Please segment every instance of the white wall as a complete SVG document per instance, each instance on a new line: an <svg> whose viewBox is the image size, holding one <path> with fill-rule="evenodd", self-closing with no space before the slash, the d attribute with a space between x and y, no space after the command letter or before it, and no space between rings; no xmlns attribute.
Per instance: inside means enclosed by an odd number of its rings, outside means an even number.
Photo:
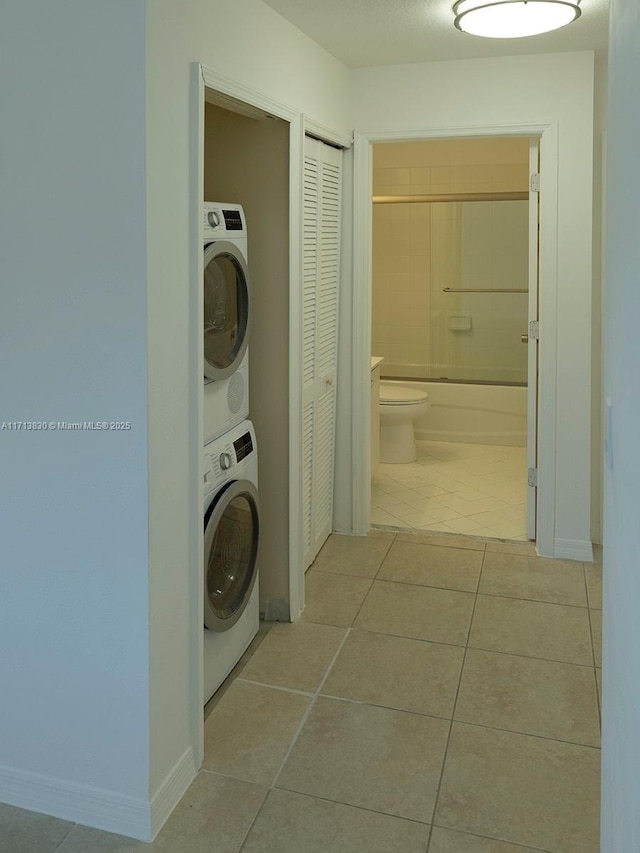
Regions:
<svg viewBox="0 0 640 853"><path fill-rule="evenodd" d="M591 242L593 99L593 53L576 53L355 69L353 73L352 97L355 129L363 134L455 128L557 122L559 129L557 295L555 310L557 325L557 427L556 443L557 473L555 489L556 505L554 547L562 547L563 543L578 543L588 550L590 537L591 298Z"/></svg>
<svg viewBox="0 0 640 853"><path fill-rule="evenodd" d="M2 309L0 319L2 421L130 421L130 431L0 431L2 483L0 613L0 799L44 810L56 798L58 814L73 818L78 792L105 794L105 805L116 790L134 811L147 799L148 731L148 587L145 249L144 6L142 0L118 0L112 3L69 0L62 6L43 0L28 0L3 7L0 52L2 139L0 227L2 246Z"/></svg>
<svg viewBox="0 0 640 853"><path fill-rule="evenodd" d="M190 63L199 60L332 126L347 127L346 69L258 0L232 4L217 0L111 0L67 0L63 3L26 0L3 8L0 51L2 142L0 169L3 298L0 319L2 421L129 421L133 429L125 432L0 431L3 490L1 595L0 799L137 837L148 836L151 823L166 815L190 778L201 709L194 707L196 668L190 663L189 630L201 616L190 609L193 553L202 508L193 509L197 483L194 413L189 413L190 394L189 277L196 257L189 240L194 200L190 169Z"/></svg>
<svg viewBox="0 0 640 853"><path fill-rule="evenodd" d="M607 853L626 853L640 849L640 775L637 770L640 765L640 619L640 578L638 552L640 461L637 438L640 434L640 397L638 393L637 367L640 360L637 320L640 310L640 246L638 226L640 219L640 171L637 164L640 145L640 113L634 107L635 94L640 86L640 8L635 0L611 0L611 15L606 188L605 365L604 397L611 400L613 408L608 440L612 453L612 468L605 470L603 659L602 814L601 849Z"/></svg>

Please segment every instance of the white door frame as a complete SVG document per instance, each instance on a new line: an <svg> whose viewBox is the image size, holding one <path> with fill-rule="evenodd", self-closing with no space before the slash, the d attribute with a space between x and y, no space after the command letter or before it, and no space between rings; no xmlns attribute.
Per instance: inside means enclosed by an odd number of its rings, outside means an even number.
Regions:
<svg viewBox="0 0 640 853"><path fill-rule="evenodd" d="M192 256L194 260L190 277L191 303L190 322L191 358L192 366L190 381L192 451L190 455L193 489L192 496L192 549L196 560L190 560L190 587L194 609L191 642L192 682L194 686L190 701L196 767L201 767L204 754L202 711L203 681L202 620L199 615L203 613L203 538L202 531L203 487L201 474L203 438L203 385L200 368L203 362L201 285L202 279L203 236L201 218L197 213L203 202L204 170L204 107L205 87L230 98L275 116L289 123L290 164L289 169L289 274L291 283L300 280L302 267L302 171L304 128L304 116L296 110L215 71L199 63L193 63L191 124L192 138L191 199L192 215ZM289 302L289 429L290 433L288 466L291 473L289 496L289 590L291 619L298 618L304 605L303 541L301 523L302 493L299 473L302 469L302 444L298 438L302 433L301 329L302 303L299 288L290 287Z"/></svg>
<svg viewBox="0 0 640 853"><path fill-rule="evenodd" d="M190 276L191 307L189 324L192 368L190 372L190 469L193 485L191 500L190 592L194 610L191 638L192 693L190 697L191 719L196 766L201 767L204 754L202 710L203 682L202 615L204 603L202 511L204 498L201 472L203 440L203 383L201 377L203 358L202 326L203 312L201 293L203 274L203 232L199 211L203 201L204 173L204 106L205 88L286 121L289 125L289 279L291 283L302 281L302 224L303 168L305 131L345 148L352 144L352 137L315 121L297 110L195 61L192 65L190 122L192 139L190 178L192 256L194 260ZM302 321L303 309L301 288L290 285L289 300L289 456L287 461L289 472L289 597L290 619L297 620L304 609L304 549L302 519Z"/></svg>
<svg viewBox="0 0 640 853"><path fill-rule="evenodd" d="M372 196L372 143L444 138L501 136L540 137L540 172L541 176L540 213L539 319L540 325L538 395L538 443L537 548L541 555L553 556L555 535L556 416L557 280L558 124L546 121L523 124L506 123L486 126L461 126L390 132L355 132L354 137L354 188L352 373L351 377L353 409L351 437L353 472L352 525L354 534L365 535L370 527L371 488L370 477L370 377L372 288L371 284Z"/></svg>

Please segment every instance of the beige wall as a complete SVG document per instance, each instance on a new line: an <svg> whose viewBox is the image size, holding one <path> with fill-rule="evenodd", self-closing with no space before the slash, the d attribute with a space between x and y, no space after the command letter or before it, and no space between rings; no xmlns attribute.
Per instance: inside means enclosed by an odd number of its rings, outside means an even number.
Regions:
<svg viewBox="0 0 640 853"><path fill-rule="evenodd" d="M261 501L261 533L259 577L261 611L275 618L287 618L289 593L289 384L288 380L289 364L288 330L289 312L289 124L273 118L252 119L208 103L205 112L204 199L243 204L247 222L252 314L249 353L249 386L250 418L255 426L258 446L259 490L265 499Z"/></svg>

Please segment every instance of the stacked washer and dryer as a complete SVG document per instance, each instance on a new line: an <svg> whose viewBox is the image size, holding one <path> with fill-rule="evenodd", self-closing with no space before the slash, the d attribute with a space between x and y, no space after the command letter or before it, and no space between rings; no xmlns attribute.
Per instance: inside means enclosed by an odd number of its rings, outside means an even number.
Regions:
<svg viewBox="0 0 640 853"><path fill-rule="evenodd" d="M249 338L251 318L246 223L242 206L235 204L205 202L203 209L204 255L204 440L203 468L204 498L204 703L209 700L239 660L259 629L258 572L258 550L260 530L258 495L258 461L255 432L249 417Z"/></svg>

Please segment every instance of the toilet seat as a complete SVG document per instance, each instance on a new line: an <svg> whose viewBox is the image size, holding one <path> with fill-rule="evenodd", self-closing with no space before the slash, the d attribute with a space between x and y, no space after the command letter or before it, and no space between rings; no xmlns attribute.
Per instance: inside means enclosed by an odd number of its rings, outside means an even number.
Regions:
<svg viewBox="0 0 640 853"><path fill-rule="evenodd" d="M419 390L402 386L393 385L382 382L380 385L379 399L382 404L394 406L411 405L427 401L430 398L428 394Z"/></svg>

